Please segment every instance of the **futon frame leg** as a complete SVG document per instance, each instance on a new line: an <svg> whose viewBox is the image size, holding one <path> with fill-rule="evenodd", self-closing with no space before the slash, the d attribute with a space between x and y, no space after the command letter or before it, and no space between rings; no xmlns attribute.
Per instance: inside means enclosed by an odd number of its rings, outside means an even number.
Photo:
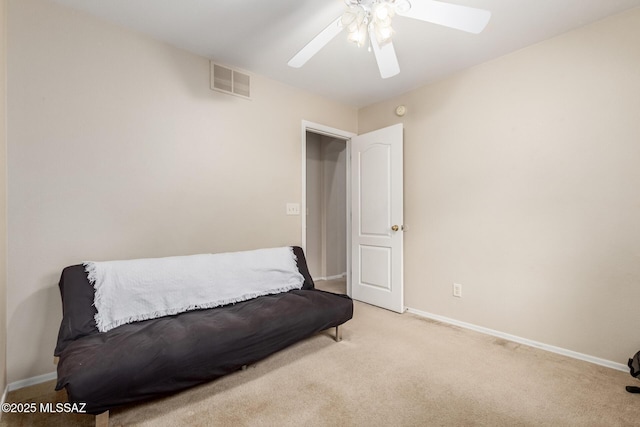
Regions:
<svg viewBox="0 0 640 427"><path fill-rule="evenodd" d="M342 331L340 328L340 326L336 326L335 331L335 340L336 342L340 342L342 339Z"/></svg>
<svg viewBox="0 0 640 427"><path fill-rule="evenodd" d="M108 427L109 425L109 411L105 411L95 416L95 426L98 427ZM54 363L56 366L59 362L59 357L54 357Z"/></svg>
<svg viewBox="0 0 640 427"><path fill-rule="evenodd" d="M108 427L109 423L109 411L105 411L105 412L99 414L95 416L95 426L98 427Z"/></svg>

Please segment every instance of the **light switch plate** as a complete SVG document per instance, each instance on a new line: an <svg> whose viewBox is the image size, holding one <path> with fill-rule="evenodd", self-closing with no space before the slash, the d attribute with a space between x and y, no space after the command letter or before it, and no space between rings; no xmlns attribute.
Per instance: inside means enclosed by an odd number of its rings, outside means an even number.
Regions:
<svg viewBox="0 0 640 427"><path fill-rule="evenodd" d="M286 206L286 214L289 215L300 215L300 204L298 203L287 203Z"/></svg>

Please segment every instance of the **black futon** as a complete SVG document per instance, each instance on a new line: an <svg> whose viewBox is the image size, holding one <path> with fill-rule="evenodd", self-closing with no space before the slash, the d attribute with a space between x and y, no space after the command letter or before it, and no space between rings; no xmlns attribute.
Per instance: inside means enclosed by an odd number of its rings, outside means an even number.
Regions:
<svg viewBox="0 0 640 427"><path fill-rule="evenodd" d="M118 406L156 397L187 388L222 376L261 359L320 331L339 326L352 318L353 301L347 296L317 290L308 271L303 251L300 247L293 247L299 271L304 277L303 289L263 296L246 301L215 308L195 311L122 325L104 333L98 332L94 317L97 311L93 305L94 288L89 282L83 265L70 266L63 270L59 284L63 306L63 314L55 354L58 358L56 391L65 388L71 403L86 403L85 410L91 414L98 414Z"/></svg>

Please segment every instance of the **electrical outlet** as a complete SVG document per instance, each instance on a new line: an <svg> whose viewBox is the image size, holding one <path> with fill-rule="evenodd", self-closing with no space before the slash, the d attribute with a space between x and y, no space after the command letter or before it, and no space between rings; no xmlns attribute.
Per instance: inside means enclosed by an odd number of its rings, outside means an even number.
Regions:
<svg viewBox="0 0 640 427"><path fill-rule="evenodd" d="M462 285L457 283L454 283L453 286L453 296L456 297L461 298L462 296Z"/></svg>

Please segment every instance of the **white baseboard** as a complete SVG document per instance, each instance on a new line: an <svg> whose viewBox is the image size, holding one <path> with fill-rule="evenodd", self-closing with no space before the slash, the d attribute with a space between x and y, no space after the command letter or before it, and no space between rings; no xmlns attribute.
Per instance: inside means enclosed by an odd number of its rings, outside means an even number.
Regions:
<svg viewBox="0 0 640 427"><path fill-rule="evenodd" d="M9 392L20 389L26 387L39 384L45 382L56 379L57 377L57 371L49 373L13 382L7 385L7 392ZM5 398L7 396L3 396L3 403Z"/></svg>
<svg viewBox="0 0 640 427"><path fill-rule="evenodd" d="M521 344L580 360L621 371L628 372L629 369L627 365L562 348L546 344L509 334L457 320L434 314L411 308L407 308L406 311L416 315L463 328L504 339Z"/></svg>
<svg viewBox="0 0 640 427"><path fill-rule="evenodd" d="M0 401L0 405L5 403L8 392L49 381L57 378L57 372L54 372L10 383L5 388ZM2 413L4 412L0 411L0 421L2 418Z"/></svg>
<svg viewBox="0 0 640 427"><path fill-rule="evenodd" d="M314 277L313 280L316 281L321 281L334 280L344 278L347 276L347 273L345 272L338 275L323 277Z"/></svg>

